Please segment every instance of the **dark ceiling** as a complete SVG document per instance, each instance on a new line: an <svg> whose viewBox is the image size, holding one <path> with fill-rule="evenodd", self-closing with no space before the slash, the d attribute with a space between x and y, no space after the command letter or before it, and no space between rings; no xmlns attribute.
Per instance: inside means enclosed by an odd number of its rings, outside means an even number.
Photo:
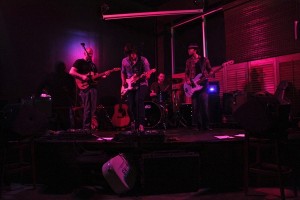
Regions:
<svg viewBox="0 0 300 200"><path fill-rule="evenodd" d="M130 0L140 4L150 7L155 8L159 7L164 4L172 0Z"/></svg>
<svg viewBox="0 0 300 200"><path fill-rule="evenodd" d="M182 0L180 1L184 1L188 4L194 4L195 6L202 7L204 6L208 8L208 9L211 8L223 5L230 2L235 1L233 0ZM129 0L138 3L142 5L156 9L167 3L172 2L174 2L174 0L170 1L172 0Z"/></svg>

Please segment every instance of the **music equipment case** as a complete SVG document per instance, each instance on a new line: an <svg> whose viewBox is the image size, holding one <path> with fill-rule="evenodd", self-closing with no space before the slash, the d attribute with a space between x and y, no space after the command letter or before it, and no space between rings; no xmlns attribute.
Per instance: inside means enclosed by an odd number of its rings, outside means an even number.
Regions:
<svg viewBox="0 0 300 200"><path fill-rule="evenodd" d="M160 152L155 152L146 154L142 154L141 159L141 184L142 192L146 194L174 193L183 192L190 192L197 191L199 186L199 175L200 167L199 154L194 152L172 151L164 151Z"/></svg>

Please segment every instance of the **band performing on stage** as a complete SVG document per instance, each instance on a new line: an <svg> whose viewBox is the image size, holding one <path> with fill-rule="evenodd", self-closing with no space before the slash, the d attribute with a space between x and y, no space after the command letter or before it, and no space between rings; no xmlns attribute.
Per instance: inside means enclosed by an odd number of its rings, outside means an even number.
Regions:
<svg viewBox="0 0 300 200"><path fill-rule="evenodd" d="M93 61L94 50L89 47L85 48L85 43L81 43L83 51L84 58L76 60L68 73L74 78L76 84L77 92L80 97L80 103L72 106L72 121L69 128L80 128L84 130L91 130L103 129L106 127L100 127L99 120L99 110L104 110L106 119L106 123L110 123L113 128L123 130L130 130L134 133L142 133L147 129L164 129L181 126L185 127L190 124L201 130L212 130L209 126L207 85L209 76L213 74L209 60L199 54L199 46L195 43L189 44L187 51L189 58L186 62L186 66L185 75L180 78L170 78L166 79L167 75L163 72L151 66L147 58L139 52L137 46L127 43L124 48L125 57L122 60L120 68L115 68L99 73L100 70ZM121 71L120 99L118 104L114 105L113 114L108 114L107 107L97 103L98 93L97 88L98 80L102 78L107 78L113 72ZM191 98L191 104L187 104L191 107L192 112L184 111L183 107L187 105L182 99ZM76 108L82 110L81 115L79 120L81 125L78 126L78 117L74 116ZM77 122L73 121L77 118Z"/></svg>

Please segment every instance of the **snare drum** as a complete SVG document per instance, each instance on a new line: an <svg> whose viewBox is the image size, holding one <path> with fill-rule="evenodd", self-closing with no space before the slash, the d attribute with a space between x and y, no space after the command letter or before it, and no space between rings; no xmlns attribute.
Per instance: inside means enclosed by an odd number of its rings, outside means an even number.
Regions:
<svg viewBox="0 0 300 200"><path fill-rule="evenodd" d="M164 112L164 108L163 106L158 104L151 101L146 101L144 102L145 112L145 128L154 128L161 123L165 116Z"/></svg>

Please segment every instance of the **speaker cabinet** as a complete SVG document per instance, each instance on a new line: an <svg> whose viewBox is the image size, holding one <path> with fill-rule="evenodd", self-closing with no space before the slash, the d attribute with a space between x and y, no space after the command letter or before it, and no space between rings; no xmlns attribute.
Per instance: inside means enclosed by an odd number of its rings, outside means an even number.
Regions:
<svg viewBox="0 0 300 200"><path fill-rule="evenodd" d="M246 131L257 137L274 137L279 135L277 134L284 134L285 130L288 128L289 122L290 105L280 105L278 100L273 96L257 96L249 98L247 102L240 106L233 114L235 118Z"/></svg>
<svg viewBox="0 0 300 200"><path fill-rule="evenodd" d="M199 154L192 152L156 152L148 154L143 154L141 160L141 168L142 172L141 179L141 184L143 192L147 194L172 193L185 192L189 192L196 191L199 186L199 168L200 170Z"/></svg>
<svg viewBox="0 0 300 200"><path fill-rule="evenodd" d="M220 98L219 94L209 94L208 106L209 108L208 112L209 114L209 118L210 124L217 124L221 123L221 111Z"/></svg>

